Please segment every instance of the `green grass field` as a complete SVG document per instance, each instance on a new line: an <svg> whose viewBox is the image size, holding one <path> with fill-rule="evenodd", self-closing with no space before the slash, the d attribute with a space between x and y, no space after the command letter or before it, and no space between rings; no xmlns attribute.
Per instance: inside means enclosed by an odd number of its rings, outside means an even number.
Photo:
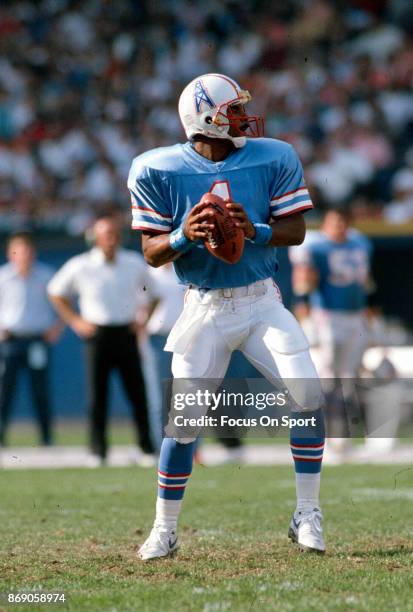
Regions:
<svg viewBox="0 0 413 612"><path fill-rule="evenodd" d="M61 420L56 423L54 427L54 441L56 445L63 446L74 446L79 445L86 446L88 443L88 425L86 420ZM40 443L37 429L31 421L13 422L10 428L7 438L8 446L13 447L25 447L36 446ZM134 444L134 431L129 420L111 420L109 426L109 436L111 444L126 445Z"/></svg>
<svg viewBox="0 0 413 612"><path fill-rule="evenodd" d="M143 564L136 559L136 550L151 526L155 491L153 470L133 468L103 468L95 470L0 471L1 504L0 509L0 591L30 591L65 592L68 604L47 605L42 609L99 610L206 610L347 610L413 610L413 525L412 520L413 468L345 466L325 469L322 495L328 551L324 557L299 552L285 537L294 501L293 473L290 467L271 468L230 466L209 468L197 466L191 480L180 525L181 551L175 558ZM29 605L15 609L39 609Z"/></svg>
<svg viewBox="0 0 413 612"><path fill-rule="evenodd" d="M59 446L88 446L88 425L86 420L61 420L56 423L54 430L55 438L54 443ZM12 447L33 447L38 446L39 442L37 429L31 421L13 422L7 436L7 446ZM109 424L108 434L111 445L132 445L136 442L133 427L128 419L118 420L112 419ZM259 438L252 435L244 439L246 444L289 444L288 431L281 436L269 437L264 436ZM413 428L408 425L404 425L400 432L399 444L413 444ZM353 444L357 445L364 441L360 438L353 438ZM207 444L216 440L206 437L202 442Z"/></svg>

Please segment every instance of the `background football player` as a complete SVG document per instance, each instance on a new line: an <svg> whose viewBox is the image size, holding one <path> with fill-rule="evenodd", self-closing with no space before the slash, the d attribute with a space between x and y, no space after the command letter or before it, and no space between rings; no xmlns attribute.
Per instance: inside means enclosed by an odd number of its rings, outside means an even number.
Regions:
<svg viewBox="0 0 413 612"><path fill-rule="evenodd" d="M301 163L291 145L278 140L246 137L262 135L262 118L246 114L245 107L252 97L230 78L217 74L207 74L194 79L182 92L179 102L179 114L189 142L150 151L133 160L128 182L132 198L133 228L141 230L144 256L149 265L157 267L171 261L181 282L189 286L184 310L168 337L165 349L174 352L172 370L175 379L223 379L233 350L239 349L256 368L274 385L296 379L293 395L298 409L315 416L320 424L322 394L316 371L309 353L307 340L295 317L283 306L275 280L278 266L275 248L301 244L305 235L305 221L302 213L313 206L304 182ZM159 463L159 484L154 527L138 554L143 560L170 555L177 549L177 523L185 488L192 470L194 438L164 438ZM321 552L325 550L319 505L320 472L324 442L323 432L309 440L301 438L293 429L291 442L296 474L297 507L290 525L289 537L304 549ZM221 261L206 250L203 243L209 231L214 229L213 220L200 201L205 192L212 192L228 200L227 206L237 224L245 233L245 247L240 261L233 266Z"/></svg>
<svg viewBox="0 0 413 612"><path fill-rule="evenodd" d="M349 226L349 215L344 209L332 209L326 212L319 232L308 232L304 244L289 248L290 259L293 265L292 279L294 292L298 297L297 314L300 318L310 314L315 328L319 353L318 372L326 382L326 391L328 380L335 391L328 402L329 434L329 452L342 454L348 447L348 433L346 414L351 412L351 402L356 400L354 392L354 383L359 373L363 354L368 345L370 336L365 315L370 281L370 266L371 244L365 236Z"/></svg>

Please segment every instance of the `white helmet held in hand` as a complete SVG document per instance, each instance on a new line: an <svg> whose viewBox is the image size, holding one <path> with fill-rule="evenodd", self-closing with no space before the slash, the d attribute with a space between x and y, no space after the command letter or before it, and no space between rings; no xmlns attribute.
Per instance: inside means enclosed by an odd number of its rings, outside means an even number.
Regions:
<svg viewBox="0 0 413 612"><path fill-rule="evenodd" d="M224 75L211 73L197 77L186 86L180 97L178 106L180 118L188 139L192 138L197 134L201 134L210 138L230 139L237 148L245 145L246 137L257 137L263 135L264 122L262 117L237 113L231 116L231 107L240 106L242 107L252 99L248 91L244 90L232 79ZM230 136L229 132L232 125L239 134Z"/></svg>

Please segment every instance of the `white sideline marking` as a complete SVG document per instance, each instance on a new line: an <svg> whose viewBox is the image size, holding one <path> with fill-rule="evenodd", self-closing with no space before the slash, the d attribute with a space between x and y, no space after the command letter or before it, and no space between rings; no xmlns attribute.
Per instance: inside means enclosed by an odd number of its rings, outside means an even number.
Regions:
<svg viewBox="0 0 413 612"><path fill-rule="evenodd" d="M89 453L85 447L30 447L14 448L13 447L0 449L0 469L19 469L84 468L88 467ZM241 463L249 465L291 465L292 461L289 445L279 445L261 444L259 445L246 445ZM393 449L380 454L376 449L374 453L360 452L361 447L356 448L346 458L345 462L353 464L410 464L413 453L413 444L401 444ZM225 462L227 458L227 451L219 445L213 444L206 444L201 447L201 462L206 465L218 465ZM135 461L131 459L133 447L129 446L113 446L110 450L107 465L115 467L133 465Z"/></svg>
<svg viewBox="0 0 413 612"><path fill-rule="evenodd" d="M385 489L363 488L356 488L352 494L352 499L356 499L365 500L366 498L382 500L388 500L393 501L397 498L398 499L413 500L413 489Z"/></svg>

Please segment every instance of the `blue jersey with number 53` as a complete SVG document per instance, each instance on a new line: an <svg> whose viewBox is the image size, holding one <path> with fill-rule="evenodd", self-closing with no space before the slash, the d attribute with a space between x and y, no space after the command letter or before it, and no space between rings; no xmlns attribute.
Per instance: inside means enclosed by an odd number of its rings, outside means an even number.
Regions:
<svg viewBox="0 0 413 612"><path fill-rule="evenodd" d="M369 264L372 248L370 241L359 232L353 229L349 229L346 240L342 243L334 242L321 232L308 232L305 240L302 245L290 248L290 258L293 264L300 263L311 265L317 270L319 281L317 289L311 296L311 303L313 307L337 311L355 312L363 309L366 305L367 298L366 287L369 275Z"/></svg>
<svg viewBox="0 0 413 612"><path fill-rule="evenodd" d="M198 154L190 143L155 149L134 158L129 175L128 184L132 199L133 228L154 233L168 233L180 226L191 208L195 206L207 191L242 204L252 222L266 223L313 207L304 182L302 167L296 152L290 145L278 140L261 138L248 140L243 148L236 149L222 162L213 162ZM271 246L259 246L245 240L244 253L237 264L228 264L211 255L202 243L197 243L174 262L175 270L181 282L205 288L221 288L243 286L262 279L274 277L278 267L275 248Z"/></svg>

